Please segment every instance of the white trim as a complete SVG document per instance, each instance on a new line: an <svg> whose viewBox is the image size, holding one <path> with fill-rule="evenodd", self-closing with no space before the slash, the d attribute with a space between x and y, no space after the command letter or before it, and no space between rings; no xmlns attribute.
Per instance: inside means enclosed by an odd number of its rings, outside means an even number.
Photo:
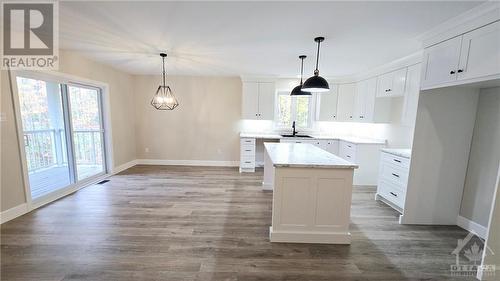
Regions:
<svg viewBox="0 0 500 281"><path fill-rule="evenodd" d="M136 165L137 165L137 160L133 160L128 162L127 162L118 166L113 169L111 174L114 174L112 175L119 173Z"/></svg>
<svg viewBox="0 0 500 281"><path fill-rule="evenodd" d="M224 161L202 160L177 160L155 159L137 159L137 165L169 165L192 166L209 166L232 167L239 167L240 161Z"/></svg>
<svg viewBox="0 0 500 281"><path fill-rule="evenodd" d="M27 213L28 211L28 203L24 203L4 211L0 213L0 224L2 224Z"/></svg>
<svg viewBox="0 0 500 281"><path fill-rule="evenodd" d="M459 215L457 218L457 226L458 226L466 230L475 234L481 238L484 239L486 238L487 230L487 228L466 218Z"/></svg>
<svg viewBox="0 0 500 281"><path fill-rule="evenodd" d="M488 1L486 2L450 19L428 31L416 37L415 39L422 42L423 48L426 48L451 38L455 37L496 21L500 19L500 4L496 1Z"/></svg>

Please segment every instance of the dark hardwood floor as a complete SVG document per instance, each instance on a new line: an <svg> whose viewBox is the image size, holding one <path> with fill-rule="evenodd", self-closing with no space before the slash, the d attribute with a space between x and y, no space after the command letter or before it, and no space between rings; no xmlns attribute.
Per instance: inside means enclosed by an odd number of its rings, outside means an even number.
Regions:
<svg viewBox="0 0 500 281"><path fill-rule="evenodd" d="M252 174L239 174L236 168L162 166L137 166L111 178L110 182L85 188L72 195L2 225L1 230L1 280L190 280L462 280L468 279L450 276L449 269L455 260L451 253L455 247L458 239L465 237L465 231L453 226L407 226L398 224L397 213L382 203L374 201L374 188L356 187L353 196L351 227L352 245L289 244L271 244L268 239L269 227L271 223L271 206L272 194L261 191L262 170Z"/></svg>

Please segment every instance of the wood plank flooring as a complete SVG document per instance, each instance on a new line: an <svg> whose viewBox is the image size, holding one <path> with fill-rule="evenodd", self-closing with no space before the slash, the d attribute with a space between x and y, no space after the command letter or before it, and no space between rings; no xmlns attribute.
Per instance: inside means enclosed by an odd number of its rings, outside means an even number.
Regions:
<svg viewBox="0 0 500 281"><path fill-rule="evenodd" d="M261 191L262 170L252 174L239 174L237 168L161 166L136 166L112 178L110 182L85 188L76 193L7 223L1 226L1 280L201 280L473 280L450 276L449 268L455 261L451 253L455 247L458 239L465 237L465 231L453 226L402 226L397 223L397 213L382 203L374 201L374 188L356 187L353 194L351 229L353 237L352 245L289 244L271 244L268 239L271 216L272 193Z"/></svg>

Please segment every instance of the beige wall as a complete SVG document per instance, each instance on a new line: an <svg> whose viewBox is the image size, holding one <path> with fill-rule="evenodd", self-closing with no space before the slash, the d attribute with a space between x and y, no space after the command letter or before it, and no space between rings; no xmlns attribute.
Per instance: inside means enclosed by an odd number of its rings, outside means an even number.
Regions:
<svg viewBox="0 0 500 281"><path fill-rule="evenodd" d="M109 85L110 106L112 133L113 161L115 167L136 159L135 146L135 108L133 94L133 81L132 76L119 71L113 68L88 60L73 52L60 51L60 72L106 83ZM8 79L5 71L2 71L1 108L4 120L1 124L1 191L1 203L0 210L3 211L26 202L22 182L22 175L17 140L15 132L14 118L10 91L8 87Z"/></svg>
<svg viewBox="0 0 500 281"><path fill-rule="evenodd" d="M490 214L490 208L496 185L497 176L500 159L500 88L496 88L484 89L480 91L476 118L465 183L464 188L464 192L461 205L460 215L487 228Z"/></svg>
<svg viewBox="0 0 500 281"><path fill-rule="evenodd" d="M19 146L17 140L15 119L14 116L13 107L7 71L1 71L1 104L2 122L0 123L1 137L1 169L0 173L1 181L1 195L0 210L2 211L6 210L26 202L21 169L21 163L19 151Z"/></svg>
<svg viewBox="0 0 500 281"><path fill-rule="evenodd" d="M171 76L167 78L169 84L180 104L174 111L158 111L151 106L150 102L160 82L160 76L135 76L134 89L136 101L136 133L137 159L232 161L239 161L239 124L241 116L241 91L242 87L240 78L218 77ZM145 152L147 147L150 152Z"/></svg>

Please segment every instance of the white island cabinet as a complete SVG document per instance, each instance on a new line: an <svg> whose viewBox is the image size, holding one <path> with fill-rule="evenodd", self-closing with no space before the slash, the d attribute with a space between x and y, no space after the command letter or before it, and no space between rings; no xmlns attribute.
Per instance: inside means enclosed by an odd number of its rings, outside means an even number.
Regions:
<svg viewBox="0 0 500 281"><path fill-rule="evenodd" d="M308 243L351 244L351 235L349 231L353 173L357 165L340 158L317 147L312 144L298 143L264 143L265 151L264 184L268 183L273 186L272 225L270 229L270 242Z"/></svg>

